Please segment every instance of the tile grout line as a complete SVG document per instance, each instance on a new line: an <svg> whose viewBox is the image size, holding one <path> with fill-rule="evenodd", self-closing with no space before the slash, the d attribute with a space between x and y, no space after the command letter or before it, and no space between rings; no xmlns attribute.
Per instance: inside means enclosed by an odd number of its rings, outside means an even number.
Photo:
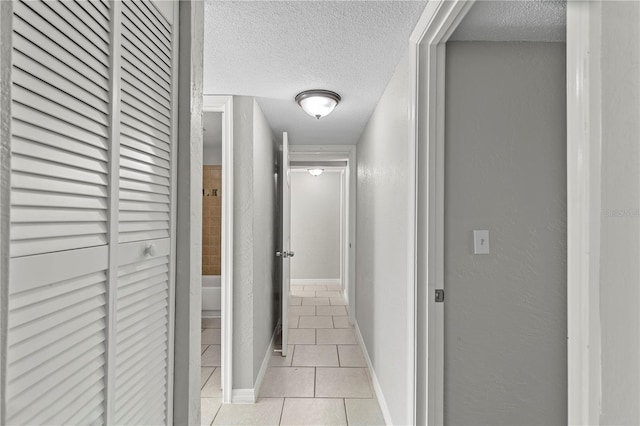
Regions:
<svg viewBox="0 0 640 426"><path fill-rule="evenodd" d="M284 410L285 400L286 402L286 397L283 397L282 407L281 408L279 420L278 425L281 425L282 423L283 414Z"/></svg>

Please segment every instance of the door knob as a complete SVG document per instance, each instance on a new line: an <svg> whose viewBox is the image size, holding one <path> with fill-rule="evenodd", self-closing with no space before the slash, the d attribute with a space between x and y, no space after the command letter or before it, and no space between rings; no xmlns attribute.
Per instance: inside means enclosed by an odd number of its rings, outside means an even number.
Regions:
<svg viewBox="0 0 640 426"><path fill-rule="evenodd" d="M291 252L288 252L288 256L290 257L294 257L295 253L293 251L289 251Z"/></svg>
<svg viewBox="0 0 640 426"><path fill-rule="evenodd" d="M157 251L156 247L154 244L151 244L147 245L144 251L144 254L147 256L152 257L156 255Z"/></svg>
<svg viewBox="0 0 640 426"><path fill-rule="evenodd" d="M289 257L289 253L285 251L283 252L277 251L276 254L277 257L287 258Z"/></svg>

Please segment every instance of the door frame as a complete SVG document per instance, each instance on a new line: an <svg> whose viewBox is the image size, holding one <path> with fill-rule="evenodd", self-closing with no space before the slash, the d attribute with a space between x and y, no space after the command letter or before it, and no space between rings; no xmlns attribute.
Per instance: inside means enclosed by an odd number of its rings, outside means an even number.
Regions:
<svg viewBox="0 0 640 426"><path fill-rule="evenodd" d="M233 328L233 182L233 96L203 95L203 113L210 112L222 112L222 195L221 272L221 367L222 385L222 403L231 403L232 396ZM202 148L199 153L202 155Z"/></svg>
<svg viewBox="0 0 640 426"><path fill-rule="evenodd" d="M289 149L291 161L327 162L334 161L346 161L344 176L343 194L344 204L343 226L341 250L341 263L344 294L348 304L349 317L350 323L355 324L356 310L356 297L355 293L356 275L355 265L356 257L356 180L357 176L356 165L356 145L290 145Z"/></svg>
<svg viewBox="0 0 640 426"><path fill-rule="evenodd" d="M410 276L414 277L409 295L415 297L414 314L415 324L414 342L415 391L414 422L432 425L443 425L444 305L434 303L433 291L443 287L444 248L444 115L446 42L476 0L435 0L428 3L410 38L409 131L409 155L416 159L410 174L416 179L411 182L414 195L414 220L410 220L410 247L415 267ZM599 418L600 370L599 310L599 224L591 221L600 213L600 174L596 173L600 158L599 120L601 108L599 93L600 88L599 2L568 1L567 6L567 236L568 418L569 424L596 424Z"/></svg>

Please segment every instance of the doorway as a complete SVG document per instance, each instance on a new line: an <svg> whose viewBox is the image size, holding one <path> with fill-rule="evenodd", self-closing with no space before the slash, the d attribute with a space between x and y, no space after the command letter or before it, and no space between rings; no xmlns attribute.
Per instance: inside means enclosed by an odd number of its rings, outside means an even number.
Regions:
<svg viewBox="0 0 640 426"><path fill-rule="evenodd" d="M481 63L479 46L466 47L462 41L449 43L469 12L482 3L460 1L429 4L412 37L413 86L410 90L417 110L413 127L416 158L416 262L416 423L424 424L464 423L465 408L475 412L474 423L532 423L531 417L555 416L551 423L567 423L567 215L566 60L565 45L553 52L534 52L538 47L504 38L498 44L511 45L513 57L496 45L493 60ZM475 237L485 235L473 231L488 231L489 254L479 254L474 246ZM534 343L543 354L527 361L530 352L520 357L522 349ZM536 77L519 81L515 76L537 70ZM527 49L534 55L547 55L542 63L534 62ZM480 77L495 78L502 73L502 78L489 83ZM465 382L461 389L460 374L466 369ZM555 372L552 378L546 373L545 365ZM461 80L450 73L468 74ZM525 408L524 401L539 401ZM540 162L540 171L529 169ZM529 216L542 206L545 210ZM536 178L525 178L532 171ZM548 408L548 412L531 413ZM502 70L491 68L502 64ZM536 149L547 149L545 155Z"/></svg>
<svg viewBox="0 0 640 426"><path fill-rule="evenodd" d="M232 319L233 229L233 98L229 96L219 96L205 95L203 105L203 131L201 197L202 195L202 262L201 303L200 310L191 314L198 316L202 328L201 369L201 397L211 399L206 407L202 399L202 412L217 410L219 403L230 403L232 394Z"/></svg>

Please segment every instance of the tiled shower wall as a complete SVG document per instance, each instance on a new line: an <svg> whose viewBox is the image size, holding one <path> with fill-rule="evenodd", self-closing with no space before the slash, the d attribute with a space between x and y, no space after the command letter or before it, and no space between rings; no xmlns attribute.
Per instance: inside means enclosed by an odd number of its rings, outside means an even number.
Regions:
<svg viewBox="0 0 640 426"><path fill-rule="evenodd" d="M221 185L222 181L221 176L221 166L203 166L203 224L202 251L203 255L202 260L202 275L221 275L221 269Z"/></svg>

